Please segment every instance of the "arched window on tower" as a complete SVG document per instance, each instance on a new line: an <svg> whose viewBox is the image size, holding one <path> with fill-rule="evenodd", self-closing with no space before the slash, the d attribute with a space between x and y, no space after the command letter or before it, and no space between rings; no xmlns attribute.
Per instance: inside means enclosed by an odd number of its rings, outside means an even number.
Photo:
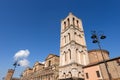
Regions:
<svg viewBox="0 0 120 80"><path fill-rule="evenodd" d="M79 63L80 58L78 49L76 49L76 56L77 54L76 58L78 61Z"/></svg>
<svg viewBox="0 0 120 80"><path fill-rule="evenodd" d="M72 50L68 49L70 59L71 61L71 51Z"/></svg>
<svg viewBox="0 0 120 80"><path fill-rule="evenodd" d="M66 36L64 36L65 42L66 44Z"/></svg>
<svg viewBox="0 0 120 80"><path fill-rule="evenodd" d="M78 33L74 32L74 40L78 39L77 38L77 34Z"/></svg>
<svg viewBox="0 0 120 80"><path fill-rule="evenodd" d="M66 29L66 22L64 22L64 29Z"/></svg>
<svg viewBox="0 0 120 80"><path fill-rule="evenodd" d="M82 37L79 33L78 37L79 35L79 40L78 41L80 42L82 38Z"/></svg>
<svg viewBox="0 0 120 80"><path fill-rule="evenodd" d="M76 55L78 53L78 49L76 49Z"/></svg>
<svg viewBox="0 0 120 80"><path fill-rule="evenodd" d="M67 55L65 51L64 50L65 61L67 61Z"/></svg>
<svg viewBox="0 0 120 80"><path fill-rule="evenodd" d="M70 26L70 21L68 17L67 22L68 20L68 26Z"/></svg>
<svg viewBox="0 0 120 80"><path fill-rule="evenodd" d="M77 19L77 26L79 29L79 21Z"/></svg>
<svg viewBox="0 0 120 80"><path fill-rule="evenodd" d="M68 33L68 36L70 42L71 40L70 33Z"/></svg>
<svg viewBox="0 0 120 80"><path fill-rule="evenodd" d="M73 18L73 24L75 27L75 18Z"/></svg>

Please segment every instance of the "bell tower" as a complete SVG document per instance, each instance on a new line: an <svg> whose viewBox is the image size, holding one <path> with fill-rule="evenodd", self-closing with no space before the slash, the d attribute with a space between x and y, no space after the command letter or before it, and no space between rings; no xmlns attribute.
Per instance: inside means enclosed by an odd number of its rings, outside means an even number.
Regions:
<svg viewBox="0 0 120 80"><path fill-rule="evenodd" d="M83 80L84 76L83 75L83 70L82 68L83 66L88 64L89 63L88 59L88 55L86 45L84 34L84 33L82 25L82 21L71 13L69 13L69 14L65 19L61 21L61 32L60 47L60 63L59 68L60 66L59 71L59 79L61 80L72 79Z"/></svg>

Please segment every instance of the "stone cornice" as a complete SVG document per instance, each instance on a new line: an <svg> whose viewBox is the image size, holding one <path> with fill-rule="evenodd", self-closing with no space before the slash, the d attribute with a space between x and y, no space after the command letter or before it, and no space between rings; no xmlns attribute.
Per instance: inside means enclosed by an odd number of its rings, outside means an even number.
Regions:
<svg viewBox="0 0 120 80"><path fill-rule="evenodd" d="M73 43L73 42L78 45L86 48L86 46L80 44L75 41L71 40L69 43L59 48L61 49Z"/></svg>
<svg viewBox="0 0 120 80"><path fill-rule="evenodd" d="M61 66L58 67L61 68L62 68L72 65L82 66L83 68L84 65L79 64L75 62Z"/></svg>
<svg viewBox="0 0 120 80"><path fill-rule="evenodd" d="M74 30L78 30L80 32L85 32L80 30L81 29L76 28L76 26L71 24L70 26L66 26L68 27L62 32L60 33L62 34L66 32L68 30L70 30L68 29L72 27Z"/></svg>

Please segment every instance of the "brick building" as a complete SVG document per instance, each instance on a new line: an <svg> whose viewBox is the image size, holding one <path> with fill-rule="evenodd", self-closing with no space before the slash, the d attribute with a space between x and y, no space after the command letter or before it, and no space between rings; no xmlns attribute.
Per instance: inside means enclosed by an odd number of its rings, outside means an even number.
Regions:
<svg viewBox="0 0 120 80"><path fill-rule="evenodd" d="M101 50L90 50L89 52L88 50L89 57L89 61L90 61L88 65L83 67L84 71L85 80L109 80L109 76L106 69L105 62L107 65L108 71L110 75L110 78L113 80L120 80L120 57L118 57L111 59L109 57L109 52L105 50L102 50L102 54L104 55L105 63L104 61L101 54Z"/></svg>
<svg viewBox="0 0 120 80"><path fill-rule="evenodd" d="M34 64L33 68L27 68L23 73L20 79L21 80L58 80L58 75L59 71L58 66L59 68L59 56L53 54L49 54L47 58L45 60L44 65L43 63L37 62Z"/></svg>

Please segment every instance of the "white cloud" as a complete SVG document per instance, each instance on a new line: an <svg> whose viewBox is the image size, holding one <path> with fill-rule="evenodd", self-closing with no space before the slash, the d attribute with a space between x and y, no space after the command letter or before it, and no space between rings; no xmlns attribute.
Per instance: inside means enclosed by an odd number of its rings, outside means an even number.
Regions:
<svg viewBox="0 0 120 80"><path fill-rule="evenodd" d="M30 53L29 50L21 50L19 51L14 55L14 59L17 60L21 59L22 58L27 58L28 57Z"/></svg>
<svg viewBox="0 0 120 80"><path fill-rule="evenodd" d="M23 67L28 67L29 65L29 61L27 60L27 56L28 57L30 53L29 50L19 50L14 56L15 63L16 61L17 63L18 64Z"/></svg>
<svg viewBox="0 0 120 80"><path fill-rule="evenodd" d="M40 62L38 63L45 64L45 62L38 61Z"/></svg>
<svg viewBox="0 0 120 80"><path fill-rule="evenodd" d="M28 67L29 65L29 61L27 59L23 59L21 60L17 63L21 65L20 66L24 67Z"/></svg>

